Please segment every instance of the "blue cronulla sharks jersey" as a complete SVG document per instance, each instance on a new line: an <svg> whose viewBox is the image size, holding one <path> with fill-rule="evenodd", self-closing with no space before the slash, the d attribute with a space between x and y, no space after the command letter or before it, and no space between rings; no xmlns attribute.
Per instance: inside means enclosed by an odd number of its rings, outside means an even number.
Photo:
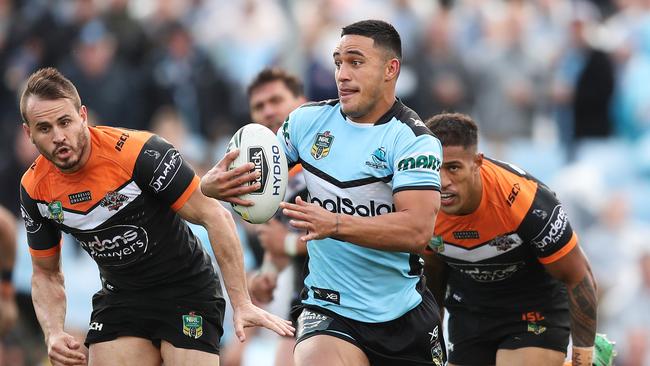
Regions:
<svg viewBox="0 0 650 366"><path fill-rule="evenodd" d="M439 171L442 159L442 145L425 126L416 113L397 100L390 110L375 124L362 124L353 122L344 115L337 100L306 104L292 112L277 134L290 163L301 163L312 203L316 203L330 211L348 215L373 216L394 212L393 194L403 190L440 190ZM309 263L305 286L308 295L302 303L320 306L349 318L365 322L383 322L396 319L419 304L422 299L416 287L421 278L422 264L419 256L407 253L375 250L331 238L308 242Z"/></svg>

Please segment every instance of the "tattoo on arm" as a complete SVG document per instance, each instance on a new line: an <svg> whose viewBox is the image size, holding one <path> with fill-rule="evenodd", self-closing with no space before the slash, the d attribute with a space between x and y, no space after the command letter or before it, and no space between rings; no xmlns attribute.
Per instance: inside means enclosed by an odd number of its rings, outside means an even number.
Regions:
<svg viewBox="0 0 650 366"><path fill-rule="evenodd" d="M597 325L597 299L595 282L592 274L589 271L580 282L568 291L569 305L571 317L571 329L573 344L579 347L589 347L593 346Z"/></svg>

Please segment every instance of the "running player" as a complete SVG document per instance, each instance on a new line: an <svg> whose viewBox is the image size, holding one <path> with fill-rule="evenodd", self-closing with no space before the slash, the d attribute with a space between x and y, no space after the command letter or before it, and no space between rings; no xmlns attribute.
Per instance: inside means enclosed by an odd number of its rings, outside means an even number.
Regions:
<svg viewBox="0 0 650 366"><path fill-rule="evenodd" d="M435 263L436 258L445 262L448 273L448 283L445 305L449 312L449 362L454 365L563 365L570 332L573 340L573 365L591 365L596 326L596 285L588 262L578 244L578 240L560 203L549 188L516 166L488 158L477 152L477 126L470 117L460 114L441 114L428 119L426 124L443 143L442 186L441 211L430 246L438 256L427 259L427 277L433 290L441 288L441 280L447 277L434 272L444 267Z"/></svg>
<svg viewBox="0 0 650 366"><path fill-rule="evenodd" d="M291 164L302 163L310 196L308 203L297 197L296 204L282 203L283 212L292 219L291 225L308 232L300 238L307 243L309 262L302 303L295 313L298 317L297 344L293 355L297 365L443 365L442 335L438 307L423 282L421 258L415 253L422 252L430 239L439 205L441 145L415 113L396 98L395 87L401 64L401 41L399 35L391 25L382 21L368 20L345 26L334 52L335 75L340 99L306 104L292 113L277 134ZM216 170L203 178L202 188L209 190L224 173ZM224 192L210 191L218 197L230 196L234 188Z"/></svg>
<svg viewBox="0 0 650 366"><path fill-rule="evenodd" d="M44 333L51 362L56 365L82 365L87 361L80 344L63 330L66 305L60 261L61 231L71 234L98 264L103 286L93 297L93 310L86 342L89 347L88 361L90 365L141 365L180 364L211 365L218 363L219 339L222 333L224 303L218 278L205 251L182 219L202 225L207 230L233 306L235 330L239 340L244 341L243 327L262 325L283 335L291 334L292 328L288 323L252 305L247 291L241 250L231 216L219 203L202 195L198 187L199 179L175 148L164 140L147 132L104 127L88 127L87 113L73 84L54 68L44 68L31 75L21 97L20 106L25 132L41 153L22 178L20 197L33 264L32 293L35 310Z"/></svg>
<svg viewBox="0 0 650 366"><path fill-rule="evenodd" d="M12 278L16 252L16 238L15 219L11 212L0 205L0 338L11 330L17 319L17 308Z"/></svg>

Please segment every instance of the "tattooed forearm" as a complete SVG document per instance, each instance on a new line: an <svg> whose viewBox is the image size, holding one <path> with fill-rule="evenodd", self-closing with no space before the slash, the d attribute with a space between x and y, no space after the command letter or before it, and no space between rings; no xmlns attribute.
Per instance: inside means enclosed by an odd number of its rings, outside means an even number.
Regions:
<svg viewBox="0 0 650 366"><path fill-rule="evenodd" d="M573 344L578 347L593 347L597 324L597 298L595 281L590 270L578 284L568 289L569 304L571 317L571 329Z"/></svg>

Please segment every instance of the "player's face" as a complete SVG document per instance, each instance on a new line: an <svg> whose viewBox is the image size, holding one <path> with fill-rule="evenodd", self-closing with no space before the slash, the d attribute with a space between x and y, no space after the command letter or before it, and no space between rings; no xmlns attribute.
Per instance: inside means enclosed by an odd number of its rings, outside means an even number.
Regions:
<svg viewBox="0 0 650 366"><path fill-rule="evenodd" d="M276 132L280 127L291 111L300 106L306 99L301 96L297 97L290 91L282 80L276 80L263 84L253 90L249 101L252 121L261 124Z"/></svg>
<svg viewBox="0 0 650 366"><path fill-rule="evenodd" d="M443 146L443 162L441 169L442 190L441 195L441 209L446 213L452 215L464 215L473 212L478 206L480 202L482 187L480 177L480 167L482 163L482 154L477 154L475 149L458 146Z"/></svg>
<svg viewBox="0 0 650 366"><path fill-rule="evenodd" d="M90 139L87 124L87 113L84 105L78 111L71 100L66 98L51 100L41 99L35 96L30 96L27 101L26 114L28 124L23 124L23 129L42 155L50 161L60 170L67 173L76 171L88 160L90 149L89 143Z"/></svg>
<svg viewBox="0 0 650 366"><path fill-rule="evenodd" d="M344 35L334 51L333 57L336 69L335 74L339 99L344 113L356 121L363 122L364 117L374 112L383 96L383 91L386 86L385 75L389 60L386 51L379 47L374 47L374 39L358 35Z"/></svg>

